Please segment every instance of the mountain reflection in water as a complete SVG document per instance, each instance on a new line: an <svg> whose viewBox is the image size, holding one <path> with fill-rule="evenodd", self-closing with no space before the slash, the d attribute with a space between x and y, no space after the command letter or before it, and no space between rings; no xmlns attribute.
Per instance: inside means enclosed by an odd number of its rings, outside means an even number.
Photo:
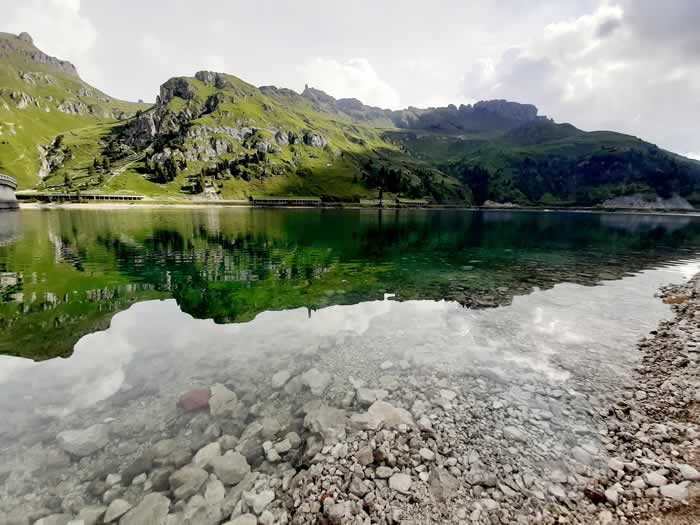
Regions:
<svg viewBox="0 0 700 525"><path fill-rule="evenodd" d="M562 282L594 284L641 270L691 257L700 248L700 222L694 217L496 211L492 212L401 210L279 210L210 208L206 209L169 209L24 211L0 216L1 231L8 230L7 240L0 245L0 327L6 335L0 342L0 353L41 359L70 354L76 341L83 335L108 327L112 315L141 300L174 298L185 313L220 323L246 322L265 311L304 307L312 309L379 299L392 292L398 300L447 299L471 307L486 307L509 303L513 297Z"/></svg>

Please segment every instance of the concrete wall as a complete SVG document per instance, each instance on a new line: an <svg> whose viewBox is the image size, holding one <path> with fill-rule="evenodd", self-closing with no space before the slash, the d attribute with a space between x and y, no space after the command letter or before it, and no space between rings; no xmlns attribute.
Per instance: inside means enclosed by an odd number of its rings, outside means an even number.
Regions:
<svg viewBox="0 0 700 525"><path fill-rule="evenodd" d="M17 200L15 194L15 187L7 181L0 177L0 210L7 209L14 209L18 208Z"/></svg>

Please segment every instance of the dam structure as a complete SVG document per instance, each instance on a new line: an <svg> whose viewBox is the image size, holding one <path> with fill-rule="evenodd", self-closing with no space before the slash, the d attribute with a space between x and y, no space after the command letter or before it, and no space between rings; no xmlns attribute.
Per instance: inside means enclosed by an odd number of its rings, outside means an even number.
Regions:
<svg viewBox="0 0 700 525"><path fill-rule="evenodd" d="M16 179L7 175L0 173L0 210L15 209L19 208L15 193L17 186Z"/></svg>

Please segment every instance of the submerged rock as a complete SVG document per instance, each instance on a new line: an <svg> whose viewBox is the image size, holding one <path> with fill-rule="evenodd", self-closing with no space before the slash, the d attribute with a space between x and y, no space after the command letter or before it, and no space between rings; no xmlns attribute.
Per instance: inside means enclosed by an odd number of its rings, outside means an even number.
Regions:
<svg viewBox="0 0 700 525"><path fill-rule="evenodd" d="M178 399L177 404L178 407L186 412L189 412L207 408L209 405L209 401L211 394L209 388L199 388L188 391Z"/></svg>
<svg viewBox="0 0 700 525"><path fill-rule="evenodd" d="M175 498L179 500L188 498L199 492L199 491L208 478L207 471L197 467L188 466L177 471L171 475L169 480L171 489Z"/></svg>
<svg viewBox="0 0 700 525"><path fill-rule="evenodd" d="M214 458L210 463L213 470L217 477L226 485L235 485L241 481L251 470L250 466L244 456L238 452L229 452L224 455Z"/></svg>
<svg viewBox="0 0 700 525"><path fill-rule="evenodd" d="M238 400L237 395L222 384L217 384L211 387L211 397L209 400L209 407L213 416L227 417L237 417L243 408L241 403Z"/></svg>
<svg viewBox="0 0 700 525"><path fill-rule="evenodd" d="M381 401L375 401L369 408L366 414L356 414L351 417L350 422L353 427L364 430L378 430L382 428L391 429L396 429L401 425L414 426L415 423L410 413L404 409L395 407L387 402Z"/></svg>
<svg viewBox="0 0 700 525"><path fill-rule="evenodd" d="M85 429L79 430L69 430L61 432L57 436L58 445L65 451L79 457L88 456L105 447L109 441L109 431L107 425L101 424L95 424Z"/></svg>
<svg viewBox="0 0 700 525"><path fill-rule="evenodd" d="M315 368L311 368L301 376L302 383L310 388L311 392L315 395L319 396L323 394L323 393L331 382L331 375L326 372L322 372Z"/></svg>

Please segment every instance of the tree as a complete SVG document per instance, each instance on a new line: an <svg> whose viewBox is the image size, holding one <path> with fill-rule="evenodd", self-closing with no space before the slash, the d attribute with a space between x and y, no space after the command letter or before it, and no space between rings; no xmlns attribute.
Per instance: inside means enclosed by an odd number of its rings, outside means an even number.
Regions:
<svg viewBox="0 0 700 525"><path fill-rule="evenodd" d="M89 166L88 169L88 175L89 177L93 177L95 175L96 171L94 166Z"/></svg>
<svg viewBox="0 0 700 525"><path fill-rule="evenodd" d="M206 187L206 181L204 173L200 173L196 179L194 185L194 192L197 193L203 193Z"/></svg>
<svg viewBox="0 0 700 525"><path fill-rule="evenodd" d="M93 166L96 170L97 169L101 166L100 165L98 161L97 158L94 158L93 161Z"/></svg>
<svg viewBox="0 0 700 525"><path fill-rule="evenodd" d="M68 188L72 188L72 180L68 174L69 173L65 173L64 176L64 185Z"/></svg>
<svg viewBox="0 0 700 525"><path fill-rule="evenodd" d="M100 173L98 177L98 184L101 185L105 183L105 177L103 173Z"/></svg>
<svg viewBox="0 0 700 525"><path fill-rule="evenodd" d="M107 171L108 170L111 168L111 164L108 158L106 157L104 157L102 161L102 166L103 170Z"/></svg>
<svg viewBox="0 0 700 525"><path fill-rule="evenodd" d="M177 177L178 173L178 167L176 161L172 157L168 157L164 163L164 168L165 182L169 182L173 180Z"/></svg>
<svg viewBox="0 0 700 525"><path fill-rule="evenodd" d="M471 190L474 202L477 205L483 205L489 196L489 172L480 166L466 166L462 173L462 180L468 185Z"/></svg>

